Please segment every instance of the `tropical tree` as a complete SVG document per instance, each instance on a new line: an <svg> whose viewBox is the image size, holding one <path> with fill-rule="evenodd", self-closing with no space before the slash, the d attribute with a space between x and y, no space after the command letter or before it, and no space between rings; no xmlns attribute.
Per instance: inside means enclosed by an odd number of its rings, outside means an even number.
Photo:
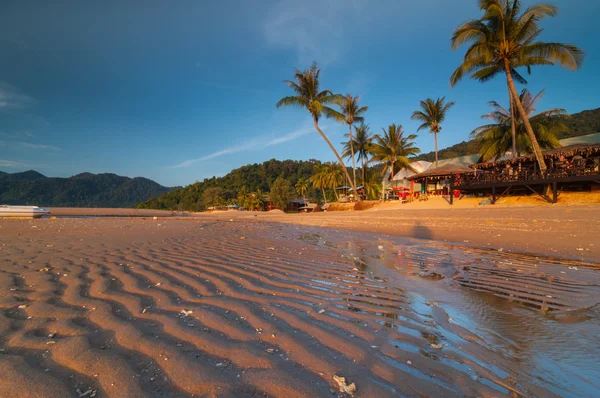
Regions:
<svg viewBox="0 0 600 398"><path fill-rule="evenodd" d="M352 187L358 201L360 198L357 193L356 184L356 173L355 154L352 130L355 122L364 122L364 117L362 116L369 108L366 106L359 107L359 103L360 97L347 94L338 101L340 111L336 118L339 122L347 124L349 128L349 133L350 155L352 162L353 174Z"/></svg>
<svg viewBox="0 0 600 398"><path fill-rule="evenodd" d="M329 187L328 176L326 170L326 166L323 164L314 167L314 174L309 178L309 182L317 189L321 190L325 204L327 201L325 191L325 189Z"/></svg>
<svg viewBox="0 0 600 398"><path fill-rule="evenodd" d="M296 184L295 183L296 192L302 196L304 202L306 203L306 201L305 194L309 187L309 182L307 179L303 178L299 178Z"/></svg>
<svg viewBox="0 0 600 398"><path fill-rule="evenodd" d="M355 135L350 137L349 141L344 144L342 155L344 157L352 156L352 152L356 155L358 162L361 162L362 174L362 184L364 187L366 167L369 161L371 142L373 138L368 125L362 123L358 126L355 126ZM350 136L347 133L346 136Z"/></svg>
<svg viewBox="0 0 600 398"><path fill-rule="evenodd" d="M384 163L383 174L390 170L390 178L394 178L395 172L404 168L409 168L410 161L409 157L420 153L420 149L416 147L414 141L417 135L411 134L405 137L402 125L391 124L386 131L383 127L383 135L376 134L370 147L373 160Z"/></svg>
<svg viewBox="0 0 600 398"><path fill-rule="evenodd" d="M503 156L512 146L512 120L511 113L494 101L490 101L493 111L481 117L496 122L479 127L471 132L471 137L478 140L482 143L481 155L484 161ZM544 89L533 98L529 90L525 89L520 94L519 98L526 112L539 145L544 149L556 148L560 146L558 138L559 133L568 131L568 127L563 122L568 117L565 110L557 108L544 111L534 115L536 105L544 94ZM518 154L534 152L521 117L517 117L514 121L515 129L515 147Z"/></svg>
<svg viewBox="0 0 600 398"><path fill-rule="evenodd" d="M425 128L428 128L430 132L434 134L435 151L435 163L438 168L438 148L437 135L442 129L441 123L445 120L447 111L456 103L452 102L452 101L445 103L445 97L441 97L435 101L430 98L420 102L421 110L413 112L412 119L421 121L422 123L417 130L417 132Z"/></svg>
<svg viewBox="0 0 600 398"><path fill-rule="evenodd" d="M275 207L285 211L289 209L290 202L292 198L291 193L291 189L290 182L286 179L282 177L278 177L274 182L271 188L269 196L271 201L275 206Z"/></svg>
<svg viewBox="0 0 600 398"><path fill-rule="evenodd" d="M327 187L332 189L335 195L336 199L340 200L336 188L343 183L344 178L339 168L332 162L328 162L324 164L324 168L325 180L327 184Z"/></svg>
<svg viewBox="0 0 600 398"><path fill-rule="evenodd" d="M371 169L366 172L366 178L363 183L363 188L366 194L369 199L376 199L381 197L382 186L380 177L376 171Z"/></svg>
<svg viewBox="0 0 600 398"><path fill-rule="evenodd" d="M519 98L514 81L522 80L516 69L520 67L526 67L529 73L532 66L541 65L553 65L557 63L564 67L576 70L583 64L583 51L573 45L554 42L542 42L536 40L542 31L538 24L544 17L554 17L557 13L557 7L544 4L533 5L521 13L521 0L479 0L479 8L484 12L481 18L467 22L456 29L452 37L452 46L453 50L467 43L471 44L464 56L462 64L455 70L450 79L450 85L454 86L466 74L477 81L484 82L501 73L505 74L511 99L516 107L528 136L542 173L546 170L540 147L524 107Z"/></svg>
<svg viewBox="0 0 600 398"><path fill-rule="evenodd" d="M324 201L327 202L327 198L325 190L330 188L333 190L335 197L339 199L339 197L335 188L342 184L343 180L343 176L339 167L339 166L332 162L326 162L316 167L313 175L309 178L309 182L317 189L321 189Z"/></svg>
<svg viewBox="0 0 600 398"><path fill-rule="evenodd" d="M308 110L313 119L313 123L317 131L326 142L336 157L344 172L348 180L352 181L342 159L332 143L320 128L318 123L321 116L338 118L340 114L328 106L334 104L339 103L342 97L328 90L324 90L320 91L320 82L319 80L320 70L314 61L311 68L303 71L296 69L294 77L296 81L286 80L285 83L294 91L295 95L282 98L277 102L276 107L279 108L286 106L295 106Z"/></svg>
<svg viewBox="0 0 600 398"><path fill-rule="evenodd" d="M223 205L226 199L226 195L225 190L219 187L210 187L203 191L202 197L202 201L203 205L207 208L213 206Z"/></svg>

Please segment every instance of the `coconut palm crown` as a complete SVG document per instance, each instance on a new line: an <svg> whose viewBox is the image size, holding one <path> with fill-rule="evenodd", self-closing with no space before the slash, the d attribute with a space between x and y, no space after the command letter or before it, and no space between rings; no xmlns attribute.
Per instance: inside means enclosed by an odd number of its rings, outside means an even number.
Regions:
<svg viewBox="0 0 600 398"><path fill-rule="evenodd" d="M420 102L421 110L415 111L411 118L423 122L418 128L417 131L427 128L430 132L434 134L435 152L435 163L438 168L438 151L437 134L442 131L441 123L445 120L447 111L456 103L452 102L452 101L445 103L445 97L441 97L435 101L430 98Z"/></svg>
<svg viewBox="0 0 600 398"><path fill-rule="evenodd" d="M349 94L341 98L338 103L340 110L336 118L340 122L348 125L349 129L350 145L350 155L352 163L353 173L352 187L357 198L358 196L356 189L356 168L354 152L354 144L352 130L354 123L364 121L364 117L362 115L368 110L368 106L360 106L359 103L360 97Z"/></svg>
<svg viewBox="0 0 600 398"><path fill-rule="evenodd" d="M384 163L383 174L390 170L390 179L394 178L394 173L404 168L410 168L409 164L411 160L408 158L421 152L420 149L416 147L414 141L417 135L411 134L405 137L402 125L391 124L387 130L382 128L384 134L375 136L370 148L372 154L373 160Z"/></svg>
<svg viewBox="0 0 600 398"><path fill-rule="evenodd" d="M338 120L339 114L328 105L338 104L342 97L328 90L321 90L319 78L320 71L315 61L310 68L303 71L296 69L294 77L296 81L286 80L284 81L293 91L295 95L282 98L276 104L277 108L292 106L304 108L311 114L315 128L328 145L336 157L342 168L348 180L352 181L343 161L338 152L328 138L320 128L318 123L321 116L332 117Z"/></svg>
<svg viewBox="0 0 600 398"><path fill-rule="evenodd" d="M342 155L344 158L350 157L353 151L356 156L356 160L361 163L362 173L362 183L364 187L366 176L366 166L369 162L370 150L370 146L373 138L368 125L361 123L360 125L354 126L355 134L351 138L349 134L345 135L350 138L348 142L342 143L344 145Z"/></svg>
<svg viewBox="0 0 600 398"><path fill-rule="evenodd" d="M478 127L471 133L471 137L483 143L480 152L483 162L504 156L512 147L511 114L495 101L490 101L493 111L481 117L490 120L496 123ZM538 142L542 149L556 148L560 146L558 138L559 133L568 131L568 127L563 123L568 117L564 109L555 108L533 115L536 110L536 106L544 94L544 89L534 97L528 90L524 89L521 93L519 99L526 111ZM533 152L531 142L520 117L516 117L515 122L516 140L515 140L517 155Z"/></svg>
<svg viewBox="0 0 600 398"><path fill-rule="evenodd" d="M509 91L529 137L541 171L547 170L533 130L515 87L514 80L519 81L517 69L524 66L529 73L532 66L557 64L575 70L581 66L583 61L583 51L573 45L554 42L542 42L537 39L542 31L538 23L546 17L554 17L557 13L557 7L544 4L533 5L522 11L521 0L479 0L479 8L484 12L480 19L468 21L455 30L452 37L452 45L453 51L465 44L470 44L464 56L462 64L455 70L450 79L450 85L454 86L466 75L483 83L504 72Z"/></svg>

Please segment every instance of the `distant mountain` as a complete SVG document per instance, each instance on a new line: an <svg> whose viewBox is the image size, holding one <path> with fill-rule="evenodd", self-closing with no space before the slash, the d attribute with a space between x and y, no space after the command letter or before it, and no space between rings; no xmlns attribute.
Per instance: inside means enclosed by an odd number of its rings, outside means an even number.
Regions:
<svg viewBox="0 0 600 398"><path fill-rule="evenodd" d="M558 139L562 139L598 133L600 132L600 108L584 111L571 115L571 118L564 122L569 129L569 131L558 135ZM478 154L481 147L480 142L473 140L469 140L454 145L438 151L438 160L453 158L466 155ZM417 160L435 161L435 152L429 152L418 156Z"/></svg>
<svg viewBox="0 0 600 398"><path fill-rule="evenodd" d="M33 170L17 173L8 173L0 172L0 204L31 204L43 206L70 207L132 207L137 203L141 202L168 192L174 188L164 187L153 181L142 177L130 178L107 173L101 174L82 173L69 178L49 178Z"/></svg>

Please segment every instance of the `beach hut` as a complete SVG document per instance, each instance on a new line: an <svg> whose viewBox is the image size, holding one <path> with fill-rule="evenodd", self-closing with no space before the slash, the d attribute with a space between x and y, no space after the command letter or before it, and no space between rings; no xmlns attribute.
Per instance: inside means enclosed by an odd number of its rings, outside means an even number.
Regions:
<svg viewBox="0 0 600 398"><path fill-rule="evenodd" d="M452 204L454 195L456 181L461 178L462 175L473 174L474 172L473 168L464 165L450 164L446 164L441 166L428 169L427 171L408 177L408 179L416 183L420 183L422 187L426 187L423 193L429 193L431 185L433 185L433 192L443 194L449 195L450 204Z"/></svg>
<svg viewBox="0 0 600 398"><path fill-rule="evenodd" d="M411 182L408 177L421 173L427 170L432 166L431 162L421 160L419 161L411 162L408 168L404 168L399 171L390 179L390 171L387 171L384 175L382 182L382 194L387 197L394 191L397 191L401 188L411 188ZM418 191L418 190L422 189L418 183L415 187L413 182L412 188Z"/></svg>

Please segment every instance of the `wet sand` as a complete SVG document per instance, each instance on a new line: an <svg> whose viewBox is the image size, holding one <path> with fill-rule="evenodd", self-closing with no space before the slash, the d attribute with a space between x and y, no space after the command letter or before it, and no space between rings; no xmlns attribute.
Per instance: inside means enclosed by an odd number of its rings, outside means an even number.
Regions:
<svg viewBox="0 0 600 398"><path fill-rule="evenodd" d="M233 211L200 215L219 219L255 219L275 222L367 232L455 243L468 246L520 253L532 253L555 257L600 262L600 204L570 206L527 206L517 207L490 206L475 208L426 208L397 206L387 210L385 206L363 211L333 212L326 212L303 214L289 214L265 212L243 212Z"/></svg>
<svg viewBox="0 0 600 398"><path fill-rule="evenodd" d="M179 396L343 396L333 376L342 376L357 386L357 397L418 396L590 396L597 390L600 365L600 315L594 302L600 295L600 274L597 264L547 259L449 245L421 240L287 224L266 220L212 216L175 219L70 219L0 220L0 396L112 396L116 397ZM524 277L519 286L532 284L533 304L505 294L480 293L465 283L481 281L482 275L496 266ZM550 309L535 308L544 294L558 296L560 300L541 299Z"/></svg>

